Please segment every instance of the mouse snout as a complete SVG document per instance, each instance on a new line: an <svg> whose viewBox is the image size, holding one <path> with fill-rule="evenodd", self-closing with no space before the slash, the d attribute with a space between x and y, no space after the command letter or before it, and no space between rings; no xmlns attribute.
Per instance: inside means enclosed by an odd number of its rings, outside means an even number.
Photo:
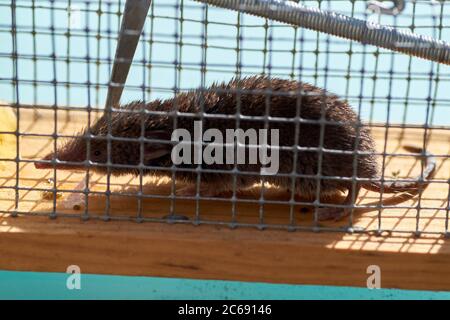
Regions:
<svg viewBox="0 0 450 320"><path fill-rule="evenodd" d="M53 167L53 164L50 162L35 162L34 164L36 169L49 169ZM49 153L43 158L39 161L51 161L53 158L53 153Z"/></svg>
<svg viewBox="0 0 450 320"><path fill-rule="evenodd" d="M36 169L53 169L55 168L59 170L83 170L84 159L80 157L66 157L65 153L57 152L55 157L55 153L51 152L39 161L34 163ZM64 163L66 162L72 162L70 163Z"/></svg>

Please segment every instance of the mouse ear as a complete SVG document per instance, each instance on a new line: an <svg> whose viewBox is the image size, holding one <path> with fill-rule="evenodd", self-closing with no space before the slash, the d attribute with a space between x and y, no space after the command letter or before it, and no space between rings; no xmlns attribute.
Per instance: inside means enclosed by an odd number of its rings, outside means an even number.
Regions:
<svg viewBox="0 0 450 320"><path fill-rule="evenodd" d="M144 150L144 160L147 161L159 158L166 155L170 153L172 149L172 144L168 143L150 142L146 142ZM161 140L165 140L169 142L171 141L171 134L166 131L162 130L154 130L156 131L151 131L146 134L147 139Z"/></svg>

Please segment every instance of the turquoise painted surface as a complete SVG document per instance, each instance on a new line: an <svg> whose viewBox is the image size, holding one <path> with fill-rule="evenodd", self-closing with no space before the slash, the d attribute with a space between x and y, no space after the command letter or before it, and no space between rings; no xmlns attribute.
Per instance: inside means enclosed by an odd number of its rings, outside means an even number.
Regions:
<svg viewBox="0 0 450 320"><path fill-rule="evenodd" d="M120 276L81 274L81 290L67 290L66 283L69 275L64 273L17 272L11 271L0 271L0 299L450 299L450 292L436 292L387 289L373 290L362 288L326 286L294 285L255 283L212 280L199 280L145 277Z"/></svg>

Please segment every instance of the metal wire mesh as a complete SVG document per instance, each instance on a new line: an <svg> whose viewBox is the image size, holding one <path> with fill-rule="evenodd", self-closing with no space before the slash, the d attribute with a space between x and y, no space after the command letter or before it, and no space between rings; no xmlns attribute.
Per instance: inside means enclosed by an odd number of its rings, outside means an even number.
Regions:
<svg viewBox="0 0 450 320"><path fill-rule="evenodd" d="M13 135L16 139L14 156L0 159L6 163L0 188L9 198L0 212L16 215L39 215L125 220L210 224L293 230L376 232L391 231L420 234L425 233L448 234L450 195L449 163L450 95L446 89L450 76L449 67L417 58L252 16L186 0L152 1L121 99L122 105L134 101L171 101L171 111L140 108L136 110L113 108L104 114L109 120L119 113L140 113L140 138L113 136L113 121L107 121L107 163L90 162L84 165L85 175L73 176L85 182L76 188L70 172L62 174L55 159L42 160L46 153L58 149L62 143L84 128L91 128L104 110L125 1L0 0L0 109L12 107L16 115L14 131L0 129L0 135ZM387 195L382 190L370 203L353 200L351 204L323 201L322 182L327 180L350 181L353 192L361 180L356 169L359 150L333 150L337 154L350 154L353 163L339 164L354 168L351 177L327 176L322 173L324 146L326 125L332 125L324 115L316 120L301 119L302 97L317 94L323 111L330 96L326 91L311 93L301 89L293 93L297 102L292 106L296 111L292 117L270 117L271 102L287 93L266 88L260 92L237 88L233 90L210 87L214 83L256 75L300 81L335 93L348 101L360 118L353 122L358 142L362 123L373 129L377 144L376 157L381 169L378 181L394 182L409 181L417 175L423 180L418 192L412 199L391 205L385 202ZM254 121L256 128L268 128L274 123L293 124L294 146L281 146L279 150L292 151L292 172L278 172L277 177L290 179L292 187L284 194L274 179L258 176L258 183L242 196L238 183L246 176L255 176L254 172L243 172L236 163L230 168L208 167L205 163L187 167L174 165L164 166L144 159L145 142L162 142L145 134L148 116L167 116L173 130L190 118L203 122L213 119L231 120L233 129L241 128L242 122ZM366 1L334 0L301 1L303 5L334 11L363 20L376 20L383 24L440 39L448 39L450 27L446 22L450 14L450 6L447 2L429 1L408 1L404 11L395 16L375 15L366 10ZM401 150L397 144L408 136L436 158L438 170L426 189L423 183L424 162L415 155ZM213 92L237 96L233 114L206 113L205 92ZM112 143L140 144L139 164L112 163ZM352 208L341 224L318 221L320 208ZM314 148L298 145L303 130L311 121L320 128L320 144ZM198 112L180 114L180 100L172 98L198 89ZM266 96L259 114L243 114L242 95ZM317 152L317 172L303 172L295 165L305 151ZM181 172L192 172L196 177L194 195L178 195ZM312 199L304 199L294 189L298 178L313 179L317 182ZM202 195L202 189L220 186L220 175L232 177L232 186L225 195ZM63 202L72 195L83 195L81 208L65 208ZM112 174L118 168L134 170L138 179L119 179ZM388 214L400 210L416 223L398 226L399 217ZM87 159L91 159L89 146L98 140L88 130L85 136ZM389 171L398 159L409 159L409 164L399 172ZM34 170L33 163L52 163L53 168L46 171ZM99 166L107 167L106 175L90 175ZM370 222L364 224L358 210L369 212ZM441 151L428 150L433 141L439 141ZM207 185L208 173L217 175L215 184ZM169 176L167 180L156 179L153 175ZM43 199L42 194L50 194L49 199ZM26 204L33 201L35 207Z"/></svg>

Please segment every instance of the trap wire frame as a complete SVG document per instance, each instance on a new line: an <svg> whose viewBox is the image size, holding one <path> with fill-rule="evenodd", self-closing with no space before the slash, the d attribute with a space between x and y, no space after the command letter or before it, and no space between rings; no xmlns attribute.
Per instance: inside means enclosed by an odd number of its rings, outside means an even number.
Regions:
<svg viewBox="0 0 450 320"><path fill-rule="evenodd" d="M220 7L239 11L259 16L326 33L367 44L369 44L401 52L441 63L450 64L450 44L442 40L438 40L406 31L400 31L394 28L369 21L360 20L330 11L323 11L317 8L310 8L294 1L275 0L195 0ZM383 12L380 7L379 13Z"/></svg>
<svg viewBox="0 0 450 320"><path fill-rule="evenodd" d="M449 209L449 196L439 205L424 206L421 202L423 190L420 191L417 203L413 205L385 205L381 202L383 195L379 197L380 203L370 206L358 206L354 208L369 208L378 211L377 222L372 228L355 228L353 214L349 217L344 226L323 226L318 223L316 214L312 225L298 225L295 221L296 214L295 210L296 206L309 205L314 207L323 206L336 206L335 204L321 203L319 194L315 202L306 202L296 201L293 196L288 200L271 200L265 198L264 185L259 194L259 199L239 199L235 187L231 198L214 198L202 197L198 194L193 197L178 197L175 193L175 179L171 184L170 195L159 195L145 194L143 189L144 181L141 175L139 182L138 191L133 193L120 192L120 196L136 197L138 201L137 216L132 218L140 222L149 221L168 222L165 218L146 217L143 213L144 208L142 203L143 199L169 199L171 203L168 213L176 219L170 219L171 222L202 224L220 224L235 227L239 226L256 227L262 229L270 227L294 230L369 232L375 231L381 234L384 231L393 231L383 227L382 209L411 209L416 211L415 218L415 228L408 230L395 230L401 232L414 233L418 235L425 233L448 235ZM2 186L3 189L11 189L15 191L15 205L13 210L1 210L12 215L27 214L41 214L48 215L53 218L59 215L87 218L116 219L124 219L129 220L130 216L114 216L110 214L110 198L116 194L110 189L111 183L110 176L107 177L106 190L102 191L91 190L89 186L89 173L86 177L87 187L82 190L64 190L64 192L71 193L81 192L85 195L86 205L83 213L68 213L59 209L57 194L62 191L58 186L58 175L55 169L53 173L53 186L49 188L33 188L21 186L20 179L21 164L31 164L37 162L36 159L23 159L18 155L14 160L16 167L15 186ZM69 106L65 108L57 104L56 85L58 84L56 80L49 82L55 85L55 104L41 108L53 110L54 132L49 134L20 132L19 128L23 127L21 121L28 117L27 109L37 108L21 103L20 94L18 87L20 82L27 82L20 79L19 73L18 60L21 56L17 50L17 34L21 32L17 27L16 8L21 1L11 1L11 10L12 44L13 50L11 56L13 63L13 77L4 80L10 81L15 88L14 101L12 105L16 111L17 117L17 129L14 133L17 139L16 152L20 154L20 142L22 137L40 136L54 139L53 148L56 149L58 139L71 136L68 132L59 135L57 127L58 121L58 111L65 110L69 113L80 109ZM52 212L38 212L20 211L19 206L22 191L50 191L53 195ZM200 205L203 200L231 203L231 220L217 221L203 220L200 211ZM268 205L289 205L289 223L273 225L264 220L264 208ZM421 210L438 210L441 214L442 226L440 231L427 231L421 229ZM259 219L257 223L242 223L238 221L238 212L237 207L238 203L249 203L259 206ZM384 177L387 156L392 158L411 155L399 152L388 152L387 146L388 142L388 129L396 127L391 123L381 124L371 123L371 126L385 129L383 151L378 154L383 157L382 179L388 182L389 178ZM202 73L201 88L206 88L206 81L205 76L207 63L206 58L208 26L208 10L205 6L203 10L202 51L202 61L200 68ZM177 199L195 200L195 215L192 220L177 219L175 212L175 203ZM89 213L89 205L92 201L88 197L95 194L104 195L106 200L105 213L97 216ZM423 132L422 146L427 149L431 134L431 130L448 130L448 126L435 126L427 124L421 128ZM447 50L447 44L439 41L439 45L434 46L431 52L432 60L441 60L444 55L441 50ZM49 56L51 61L53 60L54 74L56 75L56 62L57 56L55 52L54 33L57 29L52 18L52 26L50 34L53 38L53 53ZM445 186L449 190L449 178L444 174L433 179L431 184L437 184ZM123 88L124 83L114 81L114 76L109 83L102 84L97 81L96 86ZM88 124L95 118L90 115L103 109L94 107L92 101L87 106L88 114ZM434 154L444 165L449 156L445 151ZM176 15L175 22L183 21L182 15L184 11L180 10ZM144 99L146 95L146 88L145 84L134 89L142 90ZM152 62L145 59L137 62L144 67ZM414 126L403 124L399 124L400 130L405 130ZM182 34L175 33L175 43L180 43ZM50 6L46 8L51 11L56 10L54 1L50 1ZM113 104L107 101L107 112L123 112L113 108L108 111L108 106ZM121 58L123 62L131 64L132 55L127 58ZM186 3L182 1L176 4L177 9L183 8ZM238 113L235 118L237 127L242 116ZM174 94L181 92L181 85L173 89ZM240 75L240 66L242 62L238 61L236 75ZM268 122L270 118L266 116L256 120ZM237 47L239 47L243 37L237 36ZM431 101L427 101L427 118L431 105ZM89 90L93 85L92 81L88 80L87 86ZM173 167L169 169L175 174L178 168ZM153 2L151 18L155 17ZM88 54L86 61L94 60ZM200 118L208 117L208 115L201 113ZM320 120L318 123L323 127L325 122ZM176 65L180 65L179 56L176 60ZM109 2L103 2L108 6L114 6ZM97 59L97 63L101 63L102 59ZM70 81L66 81L65 85L70 85ZM37 5L32 0L34 9ZM275 91L267 94L276 95ZM99 10L90 9L92 13ZM175 79L179 77L176 70ZM41 81L33 81L38 85ZM11 159L0 159L6 161L11 161ZM421 165L419 171L424 170ZM199 188L199 179L196 187ZM126 4L134 2L129 0ZM285 3L277 2L283 6ZM65 58L70 59L70 54ZM85 30L89 33L89 27ZM119 33L119 37L125 33ZM177 49L177 55L181 54ZM199 166L199 170L205 170ZM43 32L38 30L34 33ZM317 151L321 152L320 146ZM318 179L324 178L319 175ZM271 50L266 48L265 52ZM86 170L89 172L89 165ZM113 14L113 10L108 13ZM270 67L268 73L270 77ZM433 77L429 77L432 82ZM39 57L35 54L34 58ZM119 16L121 15L119 7ZM199 115L191 115L195 117Z"/></svg>

